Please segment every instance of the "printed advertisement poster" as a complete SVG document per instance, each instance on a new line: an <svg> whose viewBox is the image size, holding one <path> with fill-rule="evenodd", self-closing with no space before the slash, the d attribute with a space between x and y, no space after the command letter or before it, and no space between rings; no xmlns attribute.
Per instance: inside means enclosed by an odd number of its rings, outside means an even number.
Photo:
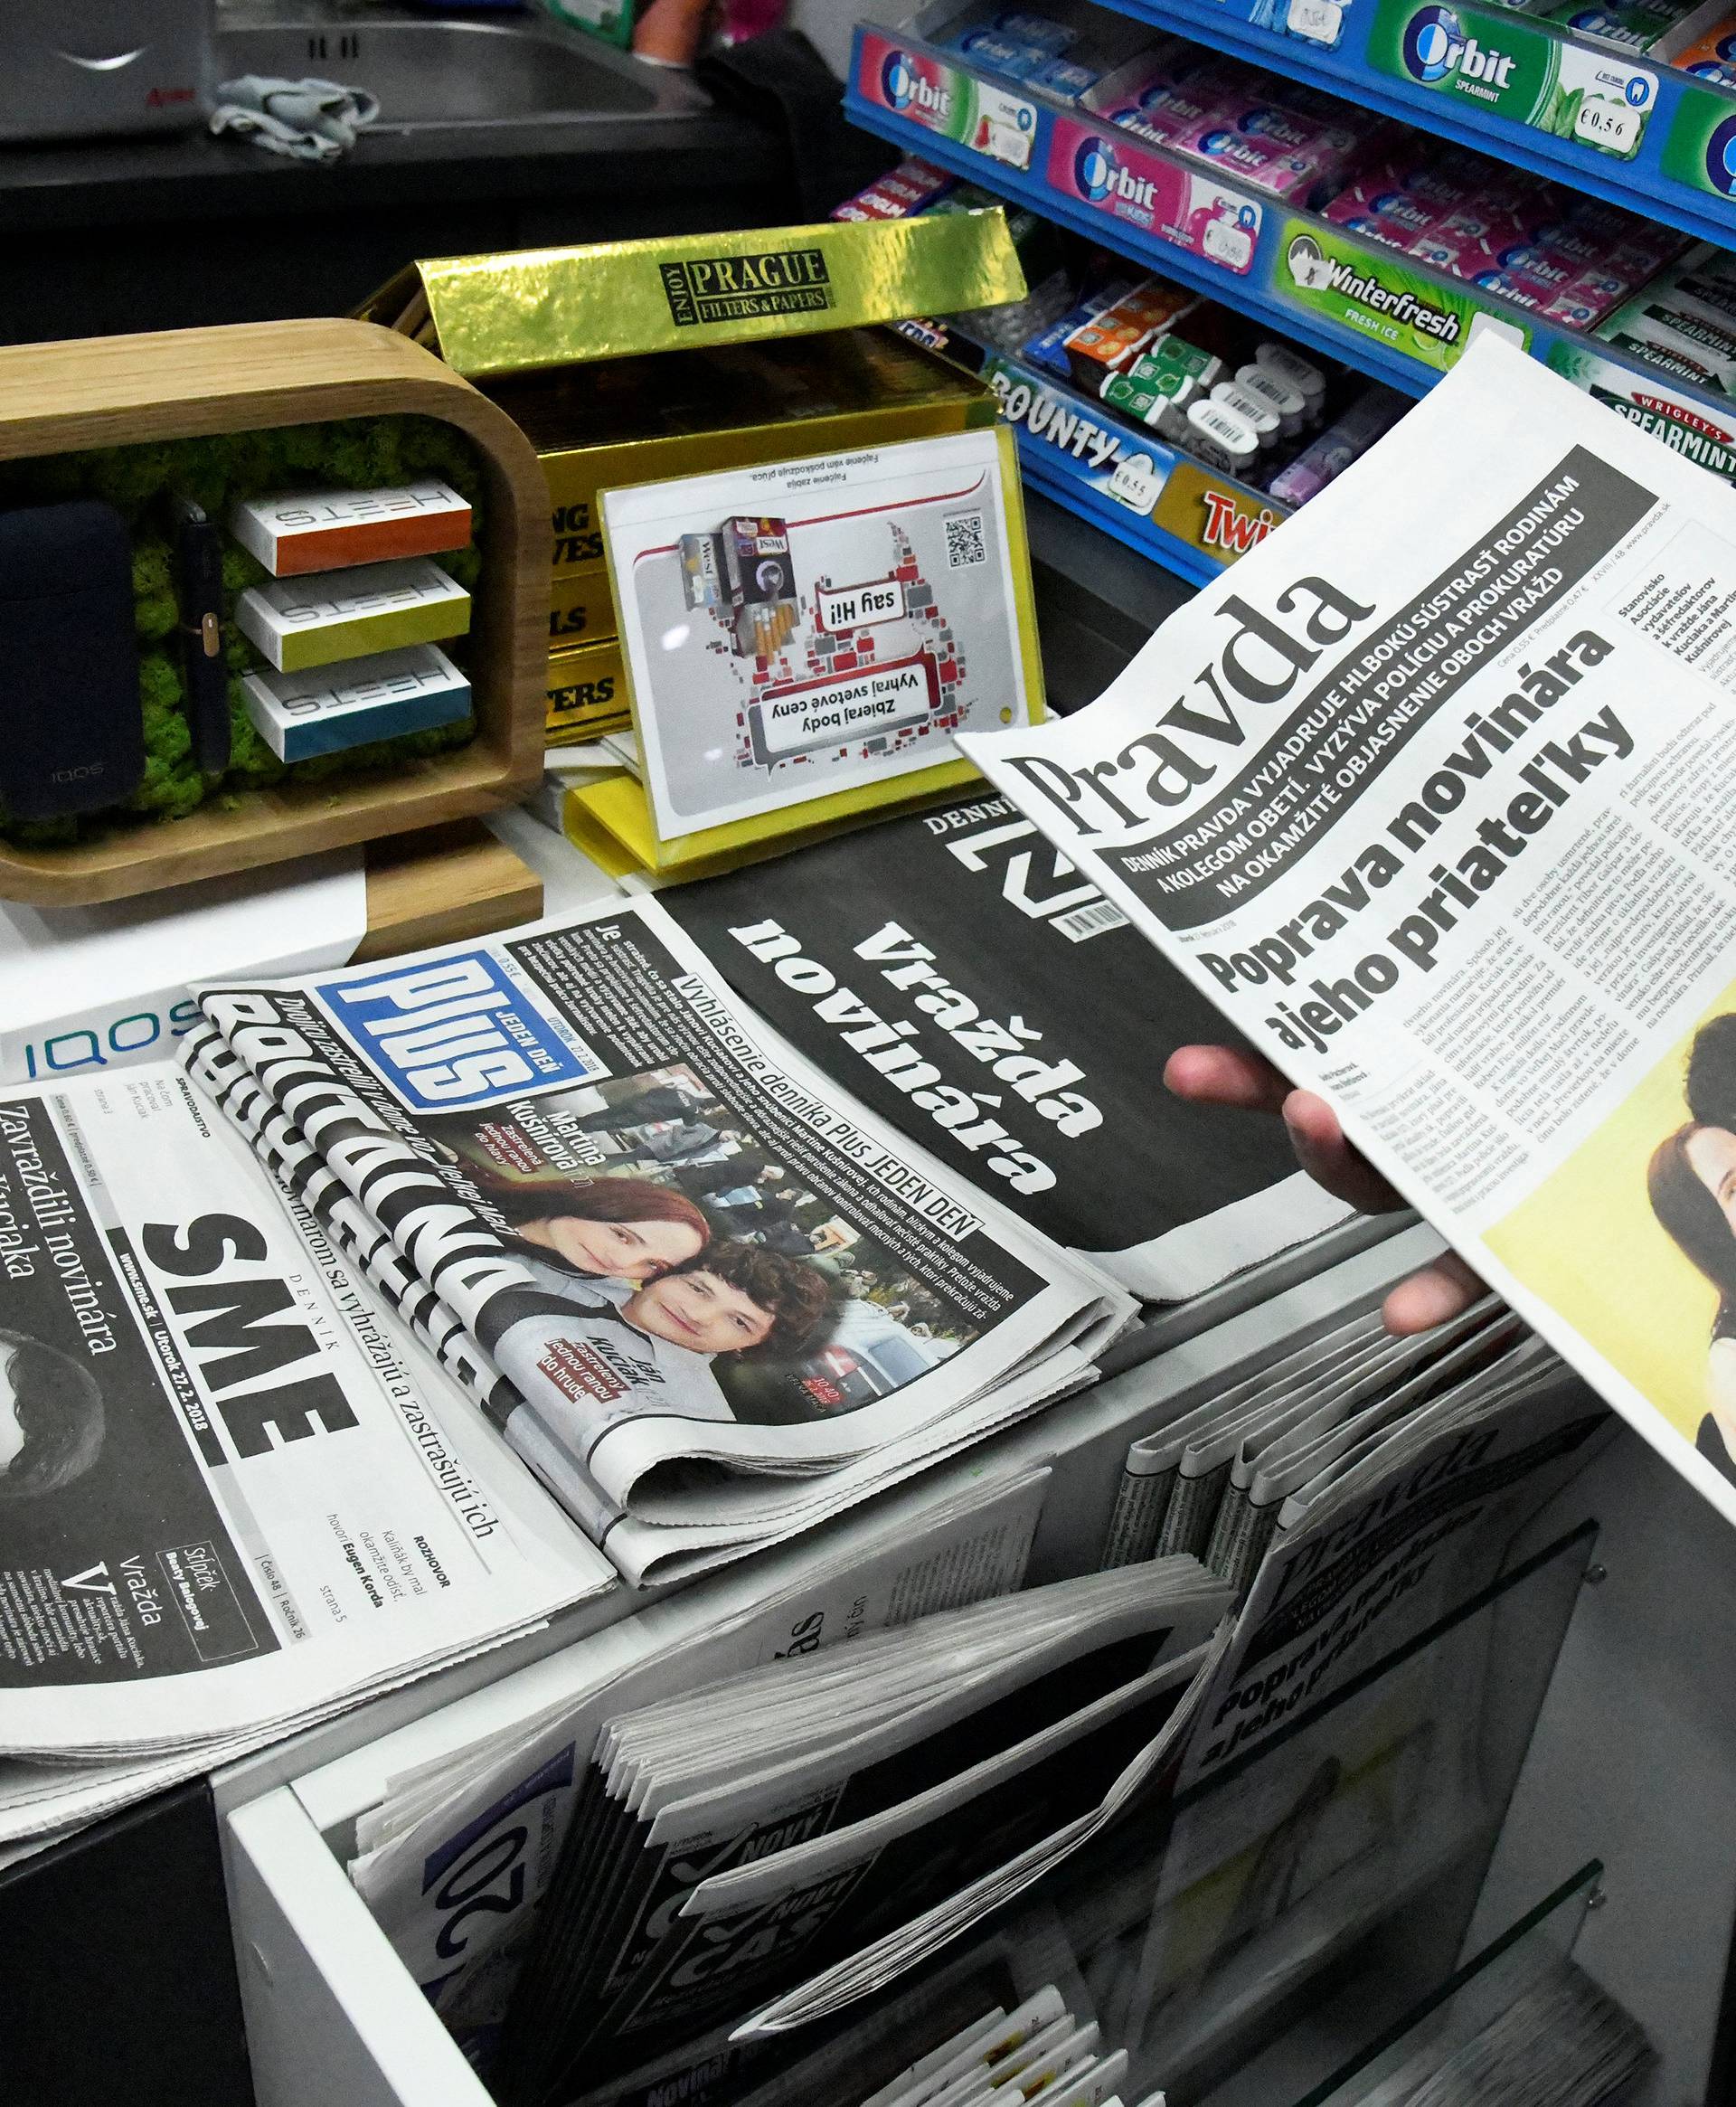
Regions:
<svg viewBox="0 0 1736 2107"><path fill-rule="evenodd" d="M956 761L955 733L1006 728L1030 720L1007 489L1014 476L1010 437L987 430L627 488L605 494L607 536L627 657L646 792L660 836L672 838Z"/></svg>

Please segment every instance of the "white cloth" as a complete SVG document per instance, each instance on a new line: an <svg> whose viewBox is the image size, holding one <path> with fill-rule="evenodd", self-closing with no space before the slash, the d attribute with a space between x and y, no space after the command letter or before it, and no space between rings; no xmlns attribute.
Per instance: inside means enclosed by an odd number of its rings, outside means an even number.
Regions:
<svg viewBox="0 0 1736 2107"><path fill-rule="evenodd" d="M379 101L364 90L312 78L297 81L258 76L245 76L220 84L209 127L213 135L232 130L272 152L303 159L321 161L338 158L354 145L357 135L379 116Z"/></svg>

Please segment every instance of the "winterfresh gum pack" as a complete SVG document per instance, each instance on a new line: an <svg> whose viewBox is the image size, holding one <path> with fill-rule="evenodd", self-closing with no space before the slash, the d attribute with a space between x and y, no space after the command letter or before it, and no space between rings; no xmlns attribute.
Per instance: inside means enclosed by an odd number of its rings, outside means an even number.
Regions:
<svg viewBox="0 0 1736 2107"><path fill-rule="evenodd" d="M244 704L255 729L281 761L293 762L458 722L471 711L469 681L436 645L420 645L297 674L255 670L241 679Z"/></svg>
<svg viewBox="0 0 1736 2107"><path fill-rule="evenodd" d="M471 597L436 563L427 558L408 558L274 581L245 591L235 603L235 621L276 670L292 673L416 644L446 641L468 632Z"/></svg>
<svg viewBox="0 0 1736 2107"><path fill-rule="evenodd" d="M432 555L466 548L471 540L472 518L468 503L442 481L428 477L402 487L368 491L339 490L287 492L241 501L231 510L228 523L232 535L275 577L299 575L395 558Z"/></svg>

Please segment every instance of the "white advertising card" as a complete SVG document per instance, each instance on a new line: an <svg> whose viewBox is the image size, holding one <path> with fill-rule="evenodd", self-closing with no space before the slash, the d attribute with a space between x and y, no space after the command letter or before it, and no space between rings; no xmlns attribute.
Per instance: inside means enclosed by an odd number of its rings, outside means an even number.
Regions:
<svg viewBox="0 0 1736 2107"><path fill-rule="evenodd" d="M646 791L659 836L670 839L958 760L953 735L1031 721L1019 627L1022 539L1010 533L1005 458L997 431L984 430L624 488L602 495L606 538L621 617Z"/></svg>

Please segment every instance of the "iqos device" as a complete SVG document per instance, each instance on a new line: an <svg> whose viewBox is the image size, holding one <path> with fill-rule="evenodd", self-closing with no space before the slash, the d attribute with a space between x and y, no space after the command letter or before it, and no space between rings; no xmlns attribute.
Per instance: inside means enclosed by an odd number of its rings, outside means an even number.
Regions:
<svg viewBox="0 0 1736 2107"><path fill-rule="evenodd" d="M144 774L145 754L129 536L119 512L101 501L84 500L0 512L0 798L12 820L43 820L87 812L122 801L137 789Z"/></svg>

